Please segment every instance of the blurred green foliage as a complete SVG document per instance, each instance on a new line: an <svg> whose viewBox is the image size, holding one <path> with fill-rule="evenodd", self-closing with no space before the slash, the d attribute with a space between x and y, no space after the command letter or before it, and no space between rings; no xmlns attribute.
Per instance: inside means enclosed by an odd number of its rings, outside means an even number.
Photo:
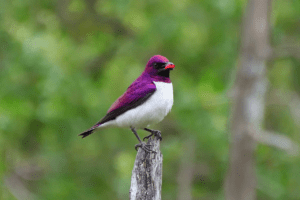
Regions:
<svg viewBox="0 0 300 200"><path fill-rule="evenodd" d="M176 199L178 188L178 175L182 158L186 156L194 156L195 174L192 184L193 199L224 199L223 183L228 165L228 153L229 147L228 126L230 111L230 99L228 94L233 83L239 48L241 24L247 0L122 1L118 0L107 1L93 0L43 0L16 0L0 1L0 190L0 199L15 199L16 194L29 191L34 199L128 199L131 173L136 153L133 146L138 142L129 129L109 129L98 132L83 140L77 135L91 126L102 117L110 106L142 72L147 61L152 55L160 54L165 56L177 66L171 75L174 87L175 102L172 111L163 122L152 127L162 130L163 139L161 147L164 158L162 199ZM293 55L288 54L283 57L274 58L270 64L268 75L270 83L265 124L266 129L283 133L300 144L299 124L291 111L290 103L293 96L300 94L300 61ZM300 199L300 161L299 156L290 156L286 152L267 146L259 145L256 152L258 184L258 199ZM279 0L273 2L272 23L272 44L276 47L294 45L299 47L300 0ZM186 155L186 141L196 141L195 155ZM13 181L15 176L21 182L21 186ZM143 138L147 133L143 131L138 131Z"/></svg>

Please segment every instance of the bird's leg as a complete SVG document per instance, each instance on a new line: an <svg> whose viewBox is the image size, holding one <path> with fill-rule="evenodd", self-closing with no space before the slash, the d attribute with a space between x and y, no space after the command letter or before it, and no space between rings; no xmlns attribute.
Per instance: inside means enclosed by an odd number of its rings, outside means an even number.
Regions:
<svg viewBox="0 0 300 200"><path fill-rule="evenodd" d="M145 130L151 133L151 134L143 138L144 141L147 137L148 140L151 136L154 136L152 135L156 136L161 140L162 140L161 133L159 130L153 130L146 128L143 129Z"/></svg>
<svg viewBox="0 0 300 200"><path fill-rule="evenodd" d="M135 135L139 141L139 144L136 144L135 147L136 151L138 147L142 148L144 151L149 152L156 152L150 149L150 147L152 145L148 145L143 142L142 142L135 129L136 128L130 127L132 131Z"/></svg>

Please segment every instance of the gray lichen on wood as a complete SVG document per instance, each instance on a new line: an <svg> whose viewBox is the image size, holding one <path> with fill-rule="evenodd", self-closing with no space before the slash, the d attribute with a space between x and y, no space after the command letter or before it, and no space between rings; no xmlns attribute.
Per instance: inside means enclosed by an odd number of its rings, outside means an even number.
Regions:
<svg viewBox="0 0 300 200"><path fill-rule="evenodd" d="M152 152L148 153L140 148L139 147L134 166L132 173L131 182L130 193L129 191L130 196L130 200L161 200L162 173L162 163L163 157L160 150L160 142L159 138L155 137L153 139L149 138L147 145L151 145L151 149L157 153Z"/></svg>

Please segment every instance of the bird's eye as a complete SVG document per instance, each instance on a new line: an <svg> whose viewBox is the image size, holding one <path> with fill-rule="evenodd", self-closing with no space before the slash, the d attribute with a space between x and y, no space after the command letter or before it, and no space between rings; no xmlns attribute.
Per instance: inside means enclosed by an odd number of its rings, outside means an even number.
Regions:
<svg viewBox="0 0 300 200"><path fill-rule="evenodd" d="M153 66L154 68L158 69L164 67L164 63L154 63Z"/></svg>

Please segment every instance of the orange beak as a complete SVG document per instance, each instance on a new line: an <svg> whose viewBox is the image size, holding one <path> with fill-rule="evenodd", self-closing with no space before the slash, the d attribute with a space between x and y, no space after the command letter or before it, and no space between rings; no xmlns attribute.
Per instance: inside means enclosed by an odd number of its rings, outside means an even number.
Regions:
<svg viewBox="0 0 300 200"><path fill-rule="evenodd" d="M167 62L165 68L166 69L174 69L175 67L175 65L171 62Z"/></svg>

